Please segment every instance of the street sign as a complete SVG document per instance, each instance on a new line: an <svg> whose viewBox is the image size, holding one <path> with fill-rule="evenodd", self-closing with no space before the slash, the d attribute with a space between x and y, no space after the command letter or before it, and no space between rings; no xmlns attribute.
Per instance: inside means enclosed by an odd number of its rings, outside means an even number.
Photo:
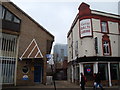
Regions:
<svg viewBox="0 0 120 90"><path fill-rule="evenodd" d="M46 54L46 58L51 59L52 55L50 54Z"/></svg>

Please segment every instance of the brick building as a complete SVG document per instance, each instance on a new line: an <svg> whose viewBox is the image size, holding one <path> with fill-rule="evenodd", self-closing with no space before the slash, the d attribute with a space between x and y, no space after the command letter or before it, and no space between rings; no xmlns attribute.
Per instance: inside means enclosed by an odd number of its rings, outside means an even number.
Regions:
<svg viewBox="0 0 120 90"><path fill-rule="evenodd" d="M50 33L43 27L39 24L33 19L18 7L13 3L11 2L2 2L0 5L0 21L2 21L0 32L2 35L2 37L0 37L1 46L0 50L2 53L0 56L0 60L2 63L2 83L5 84L24 85L33 85L37 83L46 83L46 54L49 54L51 51L52 44L54 40L54 36Z"/></svg>
<svg viewBox="0 0 120 90"><path fill-rule="evenodd" d="M68 80L75 83L79 83L80 81L80 73L82 72L86 76L88 81L87 84L89 86L93 86L93 74L99 72L101 72L101 76L103 85L105 86L109 86L118 85L120 80L120 71L119 73L120 67L119 65L120 61L120 37L120 16L118 15L113 14L99 11L93 10L91 10L89 5L85 3L82 3L79 8L78 7L79 12L76 16L74 21L73 22L69 32L68 33L67 37L68 43Z"/></svg>

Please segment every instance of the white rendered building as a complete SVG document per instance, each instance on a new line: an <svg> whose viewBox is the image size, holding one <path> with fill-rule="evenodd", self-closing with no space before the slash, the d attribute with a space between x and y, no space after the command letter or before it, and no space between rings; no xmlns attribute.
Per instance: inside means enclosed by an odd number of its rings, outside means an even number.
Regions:
<svg viewBox="0 0 120 90"><path fill-rule="evenodd" d="M87 81L87 86L93 86L93 74L99 72L101 72L102 84L105 86L110 86L119 84L120 78L120 64L119 66L120 60L120 16L118 15L116 15L109 13L93 10L91 10L89 5L85 3L82 3L79 8L78 7L79 12L76 16L69 31L67 36L68 46L68 80L75 83L79 83L80 81L80 73L82 72L87 77L88 83Z"/></svg>

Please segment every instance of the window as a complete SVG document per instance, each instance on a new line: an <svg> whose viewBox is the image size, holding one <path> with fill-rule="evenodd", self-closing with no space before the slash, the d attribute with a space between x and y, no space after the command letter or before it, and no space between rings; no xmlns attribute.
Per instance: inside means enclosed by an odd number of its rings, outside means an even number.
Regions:
<svg viewBox="0 0 120 90"><path fill-rule="evenodd" d="M16 23L20 23L20 20L16 17L14 16L13 22L14 21Z"/></svg>
<svg viewBox="0 0 120 90"><path fill-rule="evenodd" d="M118 31L119 29L119 35L120 33L120 24L119 22Z"/></svg>
<svg viewBox="0 0 120 90"><path fill-rule="evenodd" d="M103 41L103 49L104 55L110 55L110 53L109 42L107 41Z"/></svg>
<svg viewBox="0 0 120 90"><path fill-rule="evenodd" d="M98 39L99 38L95 37L95 49L97 55L98 53Z"/></svg>
<svg viewBox="0 0 120 90"><path fill-rule="evenodd" d="M0 19L3 19L4 17L5 12L5 8L1 6L3 5L0 5L0 6L0 12L1 10L0 15Z"/></svg>
<svg viewBox="0 0 120 90"><path fill-rule="evenodd" d="M2 20L4 18L5 12L5 8L3 6L2 8Z"/></svg>
<svg viewBox="0 0 120 90"><path fill-rule="evenodd" d="M18 23L20 23L20 19L16 17L16 16L3 6L1 4L0 7L0 11L3 11L1 12L0 13L0 18L3 19L13 22Z"/></svg>
<svg viewBox="0 0 120 90"><path fill-rule="evenodd" d="M102 32L107 33L108 33L107 24L107 22L103 21L105 22L101 22L101 26Z"/></svg>
<svg viewBox="0 0 120 90"><path fill-rule="evenodd" d="M75 44L75 56L78 56L78 41L76 41Z"/></svg>
<svg viewBox="0 0 120 90"><path fill-rule="evenodd" d="M117 64L112 64L110 65L111 73L111 79L114 80L119 80L119 65Z"/></svg>
<svg viewBox="0 0 120 90"><path fill-rule="evenodd" d="M1 50L6 51L4 50L11 51L13 52L16 47L14 47L15 45L15 39L11 40L9 39L3 38L1 39L2 41L2 45Z"/></svg>
<svg viewBox="0 0 120 90"><path fill-rule="evenodd" d="M103 55L107 55L105 56L111 55L111 51L110 44L109 36L105 35L104 35L102 39L103 49Z"/></svg>
<svg viewBox="0 0 120 90"><path fill-rule="evenodd" d="M27 72L28 74L29 70L28 66L23 66L22 71L25 75Z"/></svg>
<svg viewBox="0 0 120 90"><path fill-rule="evenodd" d="M100 72L101 78L101 80L108 80L108 69L107 64L101 64L103 63L99 64L98 65L98 72Z"/></svg>
<svg viewBox="0 0 120 90"><path fill-rule="evenodd" d="M86 76L87 80L88 80L92 81L93 79L93 64L85 64L83 65L84 67L84 75Z"/></svg>
<svg viewBox="0 0 120 90"><path fill-rule="evenodd" d="M9 21L12 21L12 12L11 14L8 10L6 13L5 19Z"/></svg>
<svg viewBox="0 0 120 90"><path fill-rule="evenodd" d="M64 59L64 49L59 50L62 52L60 52L61 54L61 58L60 56L62 62Z"/></svg>

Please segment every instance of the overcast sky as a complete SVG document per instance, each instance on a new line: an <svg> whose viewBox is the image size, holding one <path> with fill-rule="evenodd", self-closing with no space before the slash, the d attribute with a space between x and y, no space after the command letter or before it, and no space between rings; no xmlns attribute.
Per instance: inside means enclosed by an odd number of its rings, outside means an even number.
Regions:
<svg viewBox="0 0 120 90"><path fill-rule="evenodd" d="M78 8L82 1L78 0L74 1L69 0L57 1L54 0L50 2L50 0L49 1L49 2L45 0L41 1L41 0L10 0L12 1L20 8L30 16L41 25L48 31L53 35L55 36L55 40L54 44L59 43L66 44L67 42L67 34L70 29L72 23L76 16L78 12ZM113 0L110 0L103 2L105 0L102 0L102 2L98 0L100 2L93 2L92 0L88 0L84 2L89 4L91 9L105 12L109 13L118 14L118 1L120 0L115 0L113 3Z"/></svg>

